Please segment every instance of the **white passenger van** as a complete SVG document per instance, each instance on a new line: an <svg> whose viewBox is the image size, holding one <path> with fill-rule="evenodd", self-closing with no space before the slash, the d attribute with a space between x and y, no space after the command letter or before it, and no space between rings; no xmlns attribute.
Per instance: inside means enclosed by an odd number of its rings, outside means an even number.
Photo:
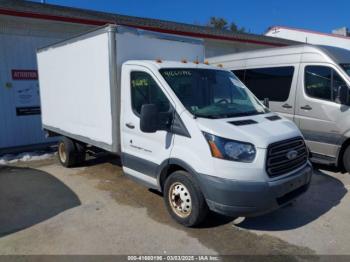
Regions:
<svg viewBox="0 0 350 262"><path fill-rule="evenodd" d="M325 46L299 45L287 47L259 50L216 57L208 60L213 64L219 64L235 73L260 100L268 97L271 110L295 122L300 129L312 154L313 161L325 164L333 164L343 167L350 173L350 113L349 106L350 66L350 51L343 49Z"/></svg>
<svg viewBox="0 0 350 262"><path fill-rule="evenodd" d="M59 143L58 158L66 168L82 164L87 152L102 149L120 156L124 174L150 188L156 189L163 193L166 206L172 217L182 225L193 226L203 221L209 210L232 216L245 216L265 213L285 205L306 191L312 177L312 168L308 160L307 149L300 132L293 122L280 118L263 105L239 80L232 72L202 63L204 56L204 48L201 40L179 37L118 26L109 26L39 50L37 55L38 61L43 128L51 135L62 135L63 139Z"/></svg>

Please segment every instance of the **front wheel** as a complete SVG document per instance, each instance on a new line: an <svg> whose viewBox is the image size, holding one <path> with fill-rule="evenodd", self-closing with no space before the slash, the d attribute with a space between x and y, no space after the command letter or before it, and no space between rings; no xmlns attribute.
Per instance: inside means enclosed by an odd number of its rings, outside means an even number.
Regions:
<svg viewBox="0 0 350 262"><path fill-rule="evenodd" d="M209 210L204 197L201 191L197 182L193 178L190 174L184 171L176 171L168 177L165 182L164 191L164 200L168 211L173 218L178 222L183 225L188 227L195 226L201 223L205 219L207 215Z"/></svg>

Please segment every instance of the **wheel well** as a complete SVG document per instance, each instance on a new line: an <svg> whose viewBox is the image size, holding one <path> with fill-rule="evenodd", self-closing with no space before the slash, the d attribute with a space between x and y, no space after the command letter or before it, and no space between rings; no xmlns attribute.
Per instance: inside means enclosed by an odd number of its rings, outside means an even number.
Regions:
<svg viewBox="0 0 350 262"><path fill-rule="evenodd" d="M338 156L337 166L342 167L340 168L344 168L343 163L343 156L345 151L350 144L350 138L349 138L343 143Z"/></svg>
<svg viewBox="0 0 350 262"><path fill-rule="evenodd" d="M189 172L186 169L179 165L175 164L171 164L163 168L163 169L160 175L160 182L161 190L163 193L164 184L166 180L173 172L181 170Z"/></svg>

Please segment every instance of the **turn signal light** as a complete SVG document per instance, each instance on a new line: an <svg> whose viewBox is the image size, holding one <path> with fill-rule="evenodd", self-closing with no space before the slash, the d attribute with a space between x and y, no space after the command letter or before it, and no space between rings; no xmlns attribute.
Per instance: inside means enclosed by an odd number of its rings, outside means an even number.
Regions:
<svg viewBox="0 0 350 262"><path fill-rule="evenodd" d="M209 143L212 155L213 156L219 158L223 158L223 157L220 151L216 145L214 141L208 141L208 143Z"/></svg>

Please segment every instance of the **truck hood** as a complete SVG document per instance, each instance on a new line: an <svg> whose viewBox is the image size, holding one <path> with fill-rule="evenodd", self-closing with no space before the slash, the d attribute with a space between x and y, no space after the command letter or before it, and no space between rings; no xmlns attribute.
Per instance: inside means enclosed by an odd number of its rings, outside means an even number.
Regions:
<svg viewBox="0 0 350 262"><path fill-rule="evenodd" d="M297 127L293 122L274 113L266 114L235 118L215 119L197 118L197 123L200 129L203 131L217 136L239 141L252 143L256 148L267 148L272 143L292 138L297 137L302 135ZM268 118L272 116L276 116L274 120Z"/></svg>

